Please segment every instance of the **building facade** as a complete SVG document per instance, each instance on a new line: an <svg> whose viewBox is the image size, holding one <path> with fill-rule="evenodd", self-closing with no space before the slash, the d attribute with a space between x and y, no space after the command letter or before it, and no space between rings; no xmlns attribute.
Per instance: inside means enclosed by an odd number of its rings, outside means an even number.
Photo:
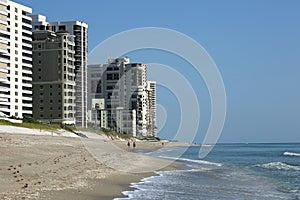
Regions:
<svg viewBox="0 0 300 200"><path fill-rule="evenodd" d="M8 116L14 116L20 118L32 116L32 46L31 17L28 16L33 12L31 8L22 5L9 0L7 1L1 1L0 6L0 49L2 49L0 53L0 84L3 90L1 90L0 111ZM7 83L5 80L5 74L6 72L5 67L7 67ZM4 50L7 46L7 52ZM7 28L5 32L5 27Z"/></svg>
<svg viewBox="0 0 300 200"><path fill-rule="evenodd" d="M33 117L38 120L47 123L55 122L65 124L75 124L75 85L75 51L74 52L75 45L75 37L67 32L66 31L54 32L46 30L37 30L33 32L33 102L34 106L33 111Z"/></svg>
<svg viewBox="0 0 300 200"><path fill-rule="evenodd" d="M156 82L154 81L147 81L146 91L147 95L146 100L146 108L147 112L146 116L147 124L147 135L150 136L156 136L156 129L157 131L156 122Z"/></svg>
<svg viewBox="0 0 300 200"><path fill-rule="evenodd" d="M89 81L88 85L89 97L89 102L93 98L97 97L105 99L105 108L107 112L107 123L109 128L119 132L121 132L140 137L154 136L155 135L154 131L148 131L150 120L153 114L147 116L147 92L146 69L146 65L141 63L130 63L129 58L120 58L116 59L109 59L108 64L90 65L88 67L88 73ZM152 94L151 99L152 104L157 102L152 100L155 95L155 90L151 90L148 94ZM151 85L149 82L149 92L153 85L153 81ZM151 123L155 124L155 118L153 118ZM151 106L151 111L157 107Z"/></svg>
<svg viewBox="0 0 300 200"><path fill-rule="evenodd" d="M39 15L33 15L32 20L33 30L49 30L54 32L58 32L63 31L67 32L70 34L75 36L74 42L75 44L74 50L75 52L74 56L75 60L74 62L75 70L75 93L76 97L75 102L76 106L75 107L75 111L76 124L77 126L87 128L87 54L88 50L87 43L88 45L87 38L87 32L88 26L86 23L79 21L57 22L47 22L45 16Z"/></svg>
<svg viewBox="0 0 300 200"><path fill-rule="evenodd" d="M8 65L9 61L8 52L9 32L7 30L8 23L7 22L8 15L7 8L8 5L7 0L0 0L0 111L3 116L3 111L9 114L9 103L8 99L9 99L8 93L9 91L9 83L7 78L8 76Z"/></svg>

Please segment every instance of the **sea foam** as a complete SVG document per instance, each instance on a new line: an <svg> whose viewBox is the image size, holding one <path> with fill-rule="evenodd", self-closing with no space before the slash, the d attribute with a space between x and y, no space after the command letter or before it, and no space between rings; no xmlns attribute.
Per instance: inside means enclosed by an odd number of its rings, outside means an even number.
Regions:
<svg viewBox="0 0 300 200"><path fill-rule="evenodd" d="M184 161L194 163L196 163L208 165L212 165L220 167L224 165L220 163L211 162L203 160L198 160L183 158L168 157L166 156L158 156L162 158L175 160Z"/></svg>
<svg viewBox="0 0 300 200"><path fill-rule="evenodd" d="M300 153L288 152L284 152L283 155L288 156L293 156L300 157Z"/></svg>
<svg viewBox="0 0 300 200"><path fill-rule="evenodd" d="M267 168L265 169L281 170L295 170L300 171L300 166L296 166L292 165L282 162L271 162L271 163L256 165L258 167Z"/></svg>

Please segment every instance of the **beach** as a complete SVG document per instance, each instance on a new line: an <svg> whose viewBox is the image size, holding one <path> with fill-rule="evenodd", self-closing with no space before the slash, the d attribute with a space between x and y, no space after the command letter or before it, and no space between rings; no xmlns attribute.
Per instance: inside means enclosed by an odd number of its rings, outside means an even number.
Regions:
<svg viewBox="0 0 300 200"><path fill-rule="evenodd" d="M127 147L127 141L122 141L101 136L90 133L84 133L89 137L84 139L70 133L39 131L41 130L27 130L20 128L0 126L0 151L1 155L0 166L0 199L90 199L112 199L116 197L122 197L122 191L129 189L129 184L133 182L137 182L146 177L154 175L153 170L156 166L161 164L167 170L175 169L179 164L161 159L142 155L134 152L143 149L157 149L163 146L160 142L151 142L137 141L136 149L131 149Z"/></svg>

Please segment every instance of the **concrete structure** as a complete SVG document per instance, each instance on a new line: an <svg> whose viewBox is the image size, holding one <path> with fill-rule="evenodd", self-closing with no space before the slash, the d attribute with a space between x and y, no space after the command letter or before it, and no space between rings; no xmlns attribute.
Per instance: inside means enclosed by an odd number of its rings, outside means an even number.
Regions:
<svg viewBox="0 0 300 200"><path fill-rule="evenodd" d="M146 116L147 124L147 135L150 136L156 136L156 129L157 131L156 122L156 82L154 81L147 81L146 94L147 92L146 102L146 106L147 112Z"/></svg>
<svg viewBox="0 0 300 200"><path fill-rule="evenodd" d="M55 22L47 22L45 16L39 15L33 15L32 18L33 30L49 30L55 32L65 31L75 36L75 59L74 63L75 67L75 80L76 84L75 89L76 100L75 101L76 105L75 110L76 108L76 125L80 127L87 127L87 50L87 32L88 26L86 23L79 21Z"/></svg>
<svg viewBox="0 0 300 200"><path fill-rule="evenodd" d="M120 58L116 59L109 59L108 64L90 65L88 67L88 78L89 76L88 90L90 95L88 99L90 100L95 97L104 98L107 112L107 122L109 128L117 131L140 137L146 137L155 132L148 131L150 120L149 120L152 115L148 115L148 122L147 119L147 109L146 105L147 101L147 93L146 89L147 85L146 78L146 65L139 63L130 63L129 58ZM156 109L156 107L152 105L151 109ZM155 123L155 117L151 122ZM150 84L149 91L153 84ZM156 101L150 101L154 103Z"/></svg>
<svg viewBox="0 0 300 200"><path fill-rule="evenodd" d="M32 9L12 1L5 1L1 0L0 3L0 85L1 89L0 96L0 111L8 116L13 116L21 118L26 117L32 117L32 46L31 17L27 16L32 13Z"/></svg>
<svg viewBox="0 0 300 200"><path fill-rule="evenodd" d="M33 102L34 106L33 111L33 117L38 120L44 122L55 122L65 124L75 124L75 105L75 63L74 52L75 44L75 36L72 35L65 31L56 32L56 33L46 30L38 30L33 32Z"/></svg>
<svg viewBox="0 0 300 200"><path fill-rule="evenodd" d="M108 129L107 120L107 112L105 109L105 99L103 98L95 98L91 99L91 109L88 110L88 122L95 128L99 127L101 128Z"/></svg>

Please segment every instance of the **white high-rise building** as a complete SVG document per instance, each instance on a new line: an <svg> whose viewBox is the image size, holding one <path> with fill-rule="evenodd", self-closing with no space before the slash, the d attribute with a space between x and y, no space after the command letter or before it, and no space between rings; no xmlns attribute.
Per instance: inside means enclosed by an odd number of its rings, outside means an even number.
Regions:
<svg viewBox="0 0 300 200"><path fill-rule="evenodd" d="M7 84L4 85L10 90L1 94L2 100L7 99L7 101L0 101L0 111L9 116L13 116L21 118L26 117L32 117L32 44L31 19L28 15L32 13L32 9L23 5L8 0L7 2L1 0L0 21L0 26L1 32L0 40L2 44L7 44L7 53L3 50L0 58L0 64L4 69L7 60ZM7 25L7 33L2 29ZM5 45L2 45L3 49L4 50ZM5 18L8 21L5 23ZM5 4L6 6L6 12L5 9Z"/></svg>
<svg viewBox="0 0 300 200"><path fill-rule="evenodd" d="M75 59L74 63L75 67L75 84L76 82L75 90L75 94L76 98L75 102L76 106L76 125L80 127L87 127L87 67L87 54L88 50L87 43L88 45L87 38L87 32L88 26L86 23L79 21L55 22L47 22L45 16L41 15L32 15L32 20L33 30L49 30L55 32L66 31L71 34L75 36L75 56L74 54Z"/></svg>
<svg viewBox="0 0 300 200"><path fill-rule="evenodd" d="M105 108L107 111L107 123L109 128L121 132L140 137L151 137L155 136L155 122L156 118L155 115L156 111L155 82L147 82L147 78L146 74L147 68L145 64L139 63L130 63L129 58L120 58L116 59L109 59L108 64L88 65L89 88L89 102L94 98L105 98Z"/></svg>
<svg viewBox="0 0 300 200"><path fill-rule="evenodd" d="M7 19L8 15L7 8L7 0L0 0L0 115L4 110L8 115L9 111L8 93L9 91L9 83L7 78L8 74L8 71L7 66L9 62L8 56L8 52L7 48L9 40L9 33L7 30Z"/></svg>

